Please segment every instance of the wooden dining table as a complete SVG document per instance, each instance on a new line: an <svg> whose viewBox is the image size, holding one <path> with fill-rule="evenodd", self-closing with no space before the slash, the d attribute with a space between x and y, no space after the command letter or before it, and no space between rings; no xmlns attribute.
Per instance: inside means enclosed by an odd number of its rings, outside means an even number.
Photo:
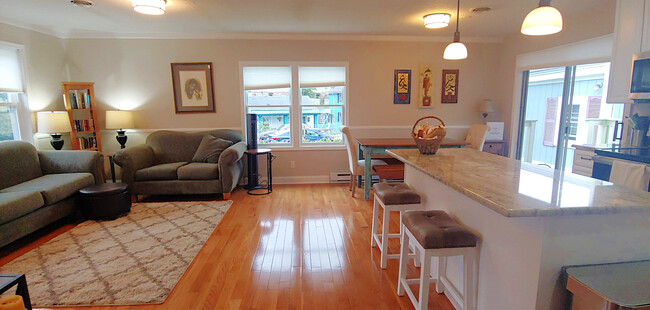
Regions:
<svg viewBox="0 0 650 310"><path fill-rule="evenodd" d="M371 155L386 155L386 149L393 149L416 148L417 146L412 138L356 138L359 145L359 159L365 159L364 172L364 197L367 201L370 197L370 192L371 182L366 180L371 180ZM468 144L464 141L448 138L444 138L441 143L440 148L463 148Z"/></svg>

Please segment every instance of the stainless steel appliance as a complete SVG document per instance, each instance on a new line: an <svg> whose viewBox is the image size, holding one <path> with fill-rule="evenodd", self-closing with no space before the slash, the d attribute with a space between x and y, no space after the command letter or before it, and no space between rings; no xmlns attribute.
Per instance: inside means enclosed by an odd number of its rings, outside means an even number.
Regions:
<svg viewBox="0 0 650 310"><path fill-rule="evenodd" d="M630 99L639 100L634 102L641 103L650 103L650 52L635 54L633 58L630 93L629 96Z"/></svg>

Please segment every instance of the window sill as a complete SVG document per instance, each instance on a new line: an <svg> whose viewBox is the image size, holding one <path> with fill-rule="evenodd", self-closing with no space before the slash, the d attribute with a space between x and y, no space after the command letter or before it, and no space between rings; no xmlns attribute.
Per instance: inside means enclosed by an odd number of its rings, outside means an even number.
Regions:
<svg viewBox="0 0 650 310"><path fill-rule="evenodd" d="M323 145L315 146L299 146L301 147L287 146L283 147L283 146L258 145L258 148L265 148L270 149L275 152L301 151L346 151L346 147L344 145L328 146L321 146Z"/></svg>

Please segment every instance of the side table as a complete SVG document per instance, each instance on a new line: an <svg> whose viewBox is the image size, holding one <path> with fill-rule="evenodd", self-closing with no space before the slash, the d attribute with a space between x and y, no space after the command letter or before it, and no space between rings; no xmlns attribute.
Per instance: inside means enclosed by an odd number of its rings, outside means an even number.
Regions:
<svg viewBox="0 0 650 310"><path fill-rule="evenodd" d="M24 274L0 274L0 294L1 294L9 290L11 287L16 286L16 294L22 297L25 308L31 310L32 307L27 286L26 279Z"/></svg>
<svg viewBox="0 0 650 310"><path fill-rule="evenodd" d="M114 162L113 155L108 155L110 166L111 176L113 184L114 183L116 182L115 170L115 166Z"/></svg>
<svg viewBox="0 0 650 310"><path fill-rule="evenodd" d="M251 161L252 156L264 155L265 153L267 156L267 176L268 182L266 187L259 185L255 185L258 183L251 180L249 180L249 187L247 193L251 195L264 195L272 193L272 162L275 157L270 149L250 149L245 151L249 159L249 164ZM254 172L248 174L257 180L259 173L256 171L252 171ZM265 188L266 192L256 192L257 190L264 190ZM249 168L250 170L250 164Z"/></svg>

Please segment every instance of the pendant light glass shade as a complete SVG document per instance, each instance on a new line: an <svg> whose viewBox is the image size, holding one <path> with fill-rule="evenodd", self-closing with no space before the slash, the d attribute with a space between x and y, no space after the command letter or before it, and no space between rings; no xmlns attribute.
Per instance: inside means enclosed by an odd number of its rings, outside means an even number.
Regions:
<svg viewBox="0 0 650 310"><path fill-rule="evenodd" d="M443 58L447 60L455 60L466 59L468 55L468 52L466 47L463 43L459 42L454 42L452 43L451 43L446 47L444 51Z"/></svg>
<svg viewBox="0 0 650 310"><path fill-rule="evenodd" d="M536 36L543 35L548 35L560 32L562 30L563 24L561 13L556 8L549 6L539 6L539 7L530 12L523 21L521 29L521 33L527 35L532 35Z"/></svg>
<svg viewBox="0 0 650 310"><path fill-rule="evenodd" d="M450 19L450 14L446 13L434 13L423 16L424 26L427 28L443 28L448 26Z"/></svg>
<svg viewBox="0 0 650 310"><path fill-rule="evenodd" d="M133 9L137 12L142 14L151 15L161 15L165 13L166 5L166 0L132 0Z"/></svg>

